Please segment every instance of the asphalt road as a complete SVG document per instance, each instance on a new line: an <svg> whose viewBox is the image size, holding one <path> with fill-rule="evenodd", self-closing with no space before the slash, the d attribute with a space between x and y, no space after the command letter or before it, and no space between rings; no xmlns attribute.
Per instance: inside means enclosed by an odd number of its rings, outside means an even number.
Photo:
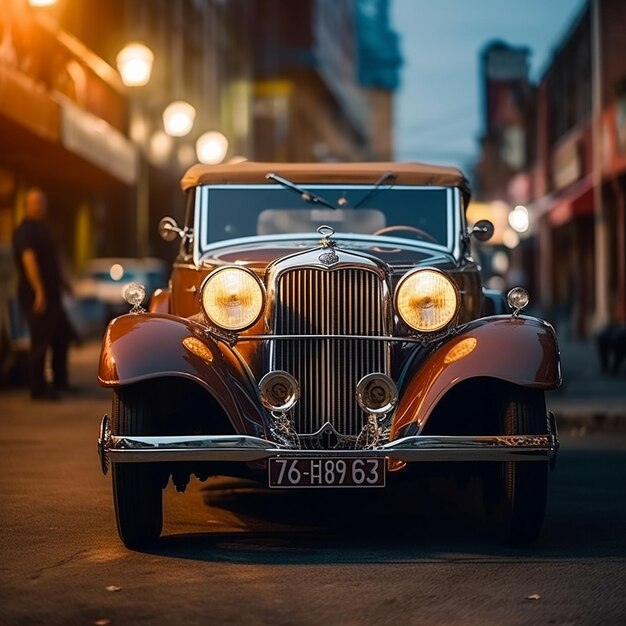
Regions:
<svg viewBox="0 0 626 626"><path fill-rule="evenodd" d="M151 552L130 552L122 546L115 531L109 478L101 476L95 451L99 419L109 406L108 393L91 388L58 404L31 404L24 391L0 392L0 625L7 625L270 624L274 625L449 624L626 624L626 437L622 434L563 437L559 462L552 481L548 515L543 534L535 546L524 550L502 547L483 534L478 515L464 515L464 506L472 502L472 489L464 497L441 480L409 512L385 491L358 496L270 492L252 483L222 479L206 483L193 482L185 495L167 489L165 539ZM80 374L90 381L94 363L85 362Z"/></svg>

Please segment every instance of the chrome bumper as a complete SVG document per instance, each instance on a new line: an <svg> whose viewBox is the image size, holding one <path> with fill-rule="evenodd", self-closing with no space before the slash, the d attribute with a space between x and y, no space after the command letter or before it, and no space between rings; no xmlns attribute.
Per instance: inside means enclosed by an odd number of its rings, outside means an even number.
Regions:
<svg viewBox="0 0 626 626"><path fill-rule="evenodd" d="M263 460L270 457L361 458L387 457L407 462L508 461L549 462L552 467L555 462L559 444L554 417L550 413L548 423L548 433L543 435L482 436L413 436L395 440L372 449L346 450L308 450L277 447L275 443L258 437L240 435L160 436L114 436L109 433L107 415L103 419L98 445L103 470L106 474L109 463L133 463L211 461L235 461L242 462Z"/></svg>

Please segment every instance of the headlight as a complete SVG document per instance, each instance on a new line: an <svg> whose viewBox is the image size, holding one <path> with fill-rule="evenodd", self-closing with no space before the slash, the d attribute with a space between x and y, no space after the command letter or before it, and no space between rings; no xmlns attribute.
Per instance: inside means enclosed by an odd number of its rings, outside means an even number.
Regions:
<svg viewBox="0 0 626 626"><path fill-rule="evenodd" d="M431 269L420 269L407 274L400 281L396 289L395 301L398 314L407 325L420 332L433 332L441 329L451 322L457 313L459 306L459 297L457 289L451 280L442 271Z"/></svg>
<svg viewBox="0 0 626 626"><path fill-rule="evenodd" d="M265 297L264 289L258 277L251 271L243 268L230 266L216 269L207 278L201 288L201 302L204 313L211 323L222 329L237 331L250 327L258 320L263 310Z"/></svg>

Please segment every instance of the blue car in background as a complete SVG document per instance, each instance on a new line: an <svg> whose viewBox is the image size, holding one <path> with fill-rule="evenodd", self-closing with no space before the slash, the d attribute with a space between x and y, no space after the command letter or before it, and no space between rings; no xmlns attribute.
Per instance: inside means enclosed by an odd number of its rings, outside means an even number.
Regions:
<svg viewBox="0 0 626 626"><path fill-rule="evenodd" d="M168 277L165 262L157 258L112 258L96 258L91 260L82 276L73 282L73 300L69 311L75 326L81 336L91 336L102 331L108 322L113 318L128 311L129 306L123 298L123 290L129 284L135 282L140 283L146 287L146 305L152 293L157 289L167 287Z"/></svg>

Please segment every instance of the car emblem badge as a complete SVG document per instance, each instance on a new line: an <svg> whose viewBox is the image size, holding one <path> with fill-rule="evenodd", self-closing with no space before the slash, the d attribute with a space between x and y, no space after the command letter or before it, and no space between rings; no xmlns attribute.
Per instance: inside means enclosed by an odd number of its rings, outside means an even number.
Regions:
<svg viewBox="0 0 626 626"><path fill-rule="evenodd" d="M338 262L339 258L337 254L333 251L327 252L322 254L318 257L320 262L326 265L331 265Z"/></svg>
<svg viewBox="0 0 626 626"><path fill-rule="evenodd" d="M322 225L317 230L317 232L324 237L321 241L321 247L327 251L318 256L319 261L325 265L331 265L338 262L339 258L334 249L337 243L332 238L336 231L330 226L326 225Z"/></svg>

